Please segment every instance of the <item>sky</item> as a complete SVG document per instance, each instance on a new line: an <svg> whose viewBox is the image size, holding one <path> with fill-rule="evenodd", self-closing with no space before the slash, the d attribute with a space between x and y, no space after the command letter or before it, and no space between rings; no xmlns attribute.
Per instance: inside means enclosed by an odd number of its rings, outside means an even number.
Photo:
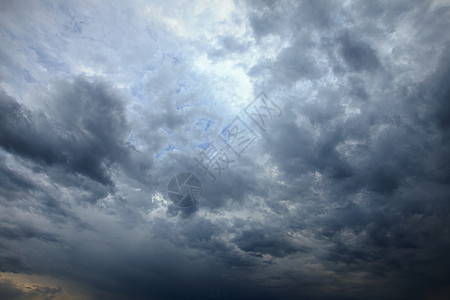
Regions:
<svg viewBox="0 0 450 300"><path fill-rule="evenodd" d="M450 2L444 0L236 1L22 1L0 0L0 299L450 299L450 85ZM169 197L174 181L189 176L202 184L186 207ZM180 194L194 191L186 184Z"/></svg>

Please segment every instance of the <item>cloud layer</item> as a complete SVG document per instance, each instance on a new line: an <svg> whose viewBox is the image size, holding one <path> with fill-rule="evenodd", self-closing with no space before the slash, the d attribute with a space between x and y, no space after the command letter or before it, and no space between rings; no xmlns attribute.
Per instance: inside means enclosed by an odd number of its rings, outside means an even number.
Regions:
<svg viewBox="0 0 450 300"><path fill-rule="evenodd" d="M450 123L450 48L449 29L450 5L447 1L398 1L204 1L98 2L33 2L3 1L0 16L0 270L0 296L12 299L325 299L442 299L450 295L450 282L445 274L449 267ZM167 184L174 175L184 172L194 173L202 182L203 194L194 208L180 210L167 196ZM223 132L238 116L255 134L255 140L239 157L223 142ZM245 113L245 109L262 91L282 110L282 115L266 121L264 131ZM214 145L229 155L230 165L212 180L194 161Z"/></svg>

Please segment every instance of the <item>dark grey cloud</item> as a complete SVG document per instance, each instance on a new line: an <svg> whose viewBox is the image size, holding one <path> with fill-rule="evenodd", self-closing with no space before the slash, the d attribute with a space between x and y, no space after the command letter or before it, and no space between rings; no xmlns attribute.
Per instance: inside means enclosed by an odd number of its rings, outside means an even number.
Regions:
<svg viewBox="0 0 450 300"><path fill-rule="evenodd" d="M1 296L6 299L20 299L21 296L23 296L21 291L13 286L11 283L2 283L1 286L0 290L1 292L0 296Z"/></svg>
<svg viewBox="0 0 450 300"><path fill-rule="evenodd" d="M262 63L253 67L250 73L252 76L260 73L281 74L275 80L280 84L291 84L301 79L319 79L323 74L319 67L318 67L312 54L307 47L298 47L298 45L293 45L293 46L283 49L281 53L277 56L275 64L271 61ZM300 52L299 48L304 48Z"/></svg>
<svg viewBox="0 0 450 300"><path fill-rule="evenodd" d="M442 212L444 194L448 193L448 186L443 176L449 172L442 154L447 148L445 117L448 90L442 81L448 79L447 45L439 38L431 42L442 50L436 54L430 74L416 81L410 77L405 81L401 79L405 71L400 68L397 59L422 51L434 53L431 47L421 50L415 45L417 52L396 52L396 57L387 57L379 53L376 44L385 39L379 32L380 28L393 28L398 25L392 15L407 15L421 24L419 37L430 42L431 36L444 34L430 18L438 12L431 10L429 4L419 3L415 6L405 3L396 5L396 10L376 2L377 10L370 9L368 5L358 1L356 11L346 12L349 23L359 23L360 28L344 33L345 21L336 23L334 43L328 43L326 28L328 11L324 11L323 22L315 26L324 30L322 49L329 60L328 68L334 72L339 85L320 86L312 96L298 91L298 96L287 96L281 99L285 113L264 138L264 149L270 153L275 165L283 170L282 177L287 184L278 199L290 199L291 204L297 199L303 203L295 212L299 219L288 222L297 230L312 229L318 238L332 241L333 245L322 259L329 261L328 267L343 276L355 272L366 272L380 276L378 285L387 287L371 297L423 297L447 284L442 272L444 268L436 265L438 261L448 261L440 254L449 240L440 234L448 220ZM440 246L423 241L417 222L429 222L437 226L427 232L435 232ZM249 75L275 81L287 82L286 73L266 72L258 65ZM384 20L378 28L370 28L370 24L355 18L361 13ZM298 77L291 77L291 84L305 79L318 80L311 74L301 77L301 71L297 71ZM309 45L298 43L293 47L300 53L308 53ZM274 63L290 67L296 64L283 61L282 51ZM438 275L426 275L418 271L435 268ZM421 21L415 11L430 11ZM250 242L247 247L256 249L259 244ZM431 257L422 252L426 249L436 254ZM255 28L256 39L260 36L259 28ZM266 234L271 231L269 226L261 232ZM349 113L348 108L356 109L358 113ZM264 235L257 240L264 244ZM274 25L273 33L280 34ZM304 39L299 32L297 40ZM383 276L393 283L381 280ZM428 191L430 184L435 192ZM274 204L269 205L275 209L280 209ZM442 167L435 164L438 159ZM290 249L286 244L282 249ZM416 288L408 290L412 284Z"/></svg>
<svg viewBox="0 0 450 300"><path fill-rule="evenodd" d="M119 165L130 174L139 179L145 179L145 172L151 167L151 157L142 158L137 150L127 142L130 130L125 113L125 104L123 100L108 84L100 82L90 82L82 78L76 78L69 82L57 82L54 90L47 101L48 108L46 112L32 111L3 92L1 102L2 107L1 130L1 145L5 150L31 160L37 164L56 168L55 173L60 174L57 169L62 168L72 174L84 176L103 185L114 186L111 177L111 168L115 165Z"/></svg>
<svg viewBox="0 0 450 300"><path fill-rule="evenodd" d="M0 186L1 192L5 197L7 199L14 199L14 193L17 193L19 191L25 191L34 189L35 185L29 180L26 177L19 174L12 170L1 161L0 168L0 173L2 185Z"/></svg>
<svg viewBox="0 0 450 300"><path fill-rule="evenodd" d="M378 58L374 50L370 46L370 45L361 41L353 40L347 33L341 37L339 39L341 46L340 53L344 60L351 70L356 71L373 71L380 67L380 63Z"/></svg>
<svg viewBox="0 0 450 300"><path fill-rule="evenodd" d="M249 5L251 9L250 14L250 24L256 39L258 40L265 36L272 34L275 35L280 35L284 37L292 33L296 34L298 33L325 30L329 30L331 26L337 25L337 16L342 13L342 8L337 1L314 1L306 0L304 1L249 1Z"/></svg>
<svg viewBox="0 0 450 300"><path fill-rule="evenodd" d="M3 93L1 101L2 107L1 144L4 149L35 161L39 164L64 166L72 172L84 175L103 184L108 184L112 183L102 163L109 164L117 161L120 156L126 155L128 151L123 144L126 131L126 122L123 117L124 112L117 99L111 98L102 87L91 86L86 81L80 80L73 85L62 85L54 104L55 113L48 117L41 113L34 113L10 97Z"/></svg>
<svg viewBox="0 0 450 300"><path fill-rule="evenodd" d="M0 46L2 89L0 96L0 271L42 275L78 283L92 298L132 299L431 299L448 296L449 241L449 142L450 114L448 81L450 66L448 24L449 5L442 1L344 2L332 1L236 1L228 19L227 9L174 7L153 2L142 8L120 4L117 8L97 7L95 19L81 5L35 6L39 13L56 17L33 30L21 20L16 27L6 16L0 23L11 31L0 39L28 49ZM280 117L269 121L265 132L246 119L259 136L257 141L213 183L192 158L210 141L222 145L217 134L251 101L238 93L257 94L263 90L284 111ZM165 193L171 176L187 171L199 177L204 190L197 206L185 211L172 204ZM57 299L67 290L38 284L34 293ZM27 297L12 284L1 280L0 292L7 297ZM8 2L9 11L32 20L36 15ZM40 37L31 49L28 31ZM212 15L218 18L213 23L205 21ZM77 76L84 70L93 76ZM27 38L22 44L14 35ZM45 32L58 32L51 39Z"/></svg>
<svg viewBox="0 0 450 300"><path fill-rule="evenodd" d="M36 228L30 227L16 228L18 227L7 225L9 224L2 224L2 227L0 232L0 236L7 239L20 239L39 238L47 241L54 242L58 241L57 237L50 234L44 233L40 233Z"/></svg>
<svg viewBox="0 0 450 300"><path fill-rule="evenodd" d="M275 257L282 257L302 250L297 247L297 246L290 242L290 241L286 234L281 231L274 230L268 232L267 228L264 228L264 230L260 229L261 230L244 231L241 235L235 238L234 242L238 247L244 251L251 253L253 255L260 256L264 254L269 254Z"/></svg>

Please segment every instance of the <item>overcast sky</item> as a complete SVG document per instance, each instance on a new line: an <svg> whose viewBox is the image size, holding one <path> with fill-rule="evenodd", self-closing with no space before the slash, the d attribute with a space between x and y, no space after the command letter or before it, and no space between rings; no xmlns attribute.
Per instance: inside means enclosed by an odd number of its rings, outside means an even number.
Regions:
<svg viewBox="0 0 450 300"><path fill-rule="evenodd" d="M445 0L339 1L24 1L0 0L0 299L450 299L450 292L450 64L450 2ZM180 173L193 173L202 183L202 195L191 208L180 208L171 201L166 190L172 177ZM221 153L223 170L201 167L205 157L215 148ZM247 135L234 141L228 129L244 128Z"/></svg>

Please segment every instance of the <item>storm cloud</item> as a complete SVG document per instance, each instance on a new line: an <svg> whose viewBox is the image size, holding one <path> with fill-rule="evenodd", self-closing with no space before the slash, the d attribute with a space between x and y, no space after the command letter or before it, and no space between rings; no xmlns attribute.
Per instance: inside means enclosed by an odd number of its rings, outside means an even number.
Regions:
<svg viewBox="0 0 450 300"><path fill-rule="evenodd" d="M450 3L446 1L226 1L74 2L2 1L0 23L0 293L5 299L237 299L443 299L449 297L450 196ZM202 183L202 194L193 207L181 208L171 201L167 190L170 179L178 173L193 173ZM240 152L223 134L242 121L253 142ZM215 148L228 156L227 167L205 169L201 163ZM267 106L256 106L261 95L267 96Z"/></svg>

